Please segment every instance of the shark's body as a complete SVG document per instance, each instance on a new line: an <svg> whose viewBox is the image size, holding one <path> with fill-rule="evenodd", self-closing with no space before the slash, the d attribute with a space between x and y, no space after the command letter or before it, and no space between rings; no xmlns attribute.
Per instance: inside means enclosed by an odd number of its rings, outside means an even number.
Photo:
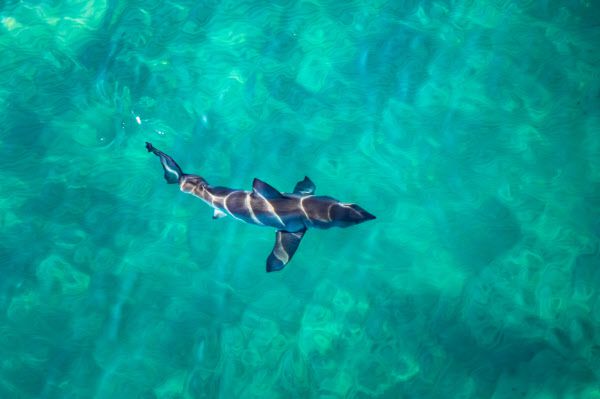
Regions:
<svg viewBox="0 0 600 399"><path fill-rule="evenodd" d="M229 215L238 220L251 224L275 228L277 232L275 245L267 260L267 272L281 270L292 258L304 234L308 228L326 229L332 227L346 227L374 219L374 216L355 204L343 203L331 197L314 195L315 185L308 177L297 183L292 193L282 193L259 179L254 179L252 191L247 191L209 185L205 179L199 176L184 173L174 160L166 154L155 148L150 143L146 143L147 150L160 157L166 181L171 184L177 183L182 191L200 198L214 209L213 219Z"/></svg>

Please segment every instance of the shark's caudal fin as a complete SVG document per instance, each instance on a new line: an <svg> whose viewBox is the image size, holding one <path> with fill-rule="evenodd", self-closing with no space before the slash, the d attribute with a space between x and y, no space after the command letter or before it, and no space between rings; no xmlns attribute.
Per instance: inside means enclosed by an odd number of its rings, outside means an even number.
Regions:
<svg viewBox="0 0 600 399"><path fill-rule="evenodd" d="M184 173L175 161L169 156L156 148L150 143L146 141L146 149L154 154L160 158L160 161L164 170L164 177L168 184L174 184L178 183L180 178L185 175Z"/></svg>
<svg viewBox="0 0 600 399"><path fill-rule="evenodd" d="M306 230L306 229L294 233L279 230L276 234L276 241L273 249L267 260L266 269L267 272L279 271L285 267L287 263L291 260L299 245Z"/></svg>

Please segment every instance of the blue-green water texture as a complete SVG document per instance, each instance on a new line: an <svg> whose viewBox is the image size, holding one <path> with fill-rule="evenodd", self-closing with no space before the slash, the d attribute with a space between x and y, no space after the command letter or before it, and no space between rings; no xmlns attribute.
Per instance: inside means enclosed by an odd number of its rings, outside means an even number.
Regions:
<svg viewBox="0 0 600 399"><path fill-rule="evenodd" d="M574 399L600 399L600 3L592 0L389 0L205 0L4 0L0 2L0 398L126 398L187 399L201 398ZM159 161L143 147L147 140L173 157L186 172L201 175L211 184L250 190L255 176L288 193L306 174L316 183L317 193L360 205L378 218L346 229L309 230L290 264L278 273L265 273L265 262L275 240L275 230L241 223L230 216L214 220L209 205L165 182Z"/></svg>

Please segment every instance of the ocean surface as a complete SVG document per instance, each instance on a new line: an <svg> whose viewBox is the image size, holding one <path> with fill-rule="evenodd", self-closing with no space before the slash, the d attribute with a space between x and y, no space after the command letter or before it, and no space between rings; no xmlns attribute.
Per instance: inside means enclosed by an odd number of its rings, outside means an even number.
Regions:
<svg viewBox="0 0 600 399"><path fill-rule="evenodd" d="M180 399L206 398L573 399L600 399L600 2L589 0L292 1L1 0L0 9L0 398L137 398ZM306 174L316 183L317 193L359 204L378 218L348 229L308 230L292 262L280 273L265 273L265 261L275 241L275 230L242 224L230 217L213 220L210 207L164 182L159 161L144 149L146 140L172 156L186 172L202 175L212 184L249 189L255 176L288 193Z"/></svg>

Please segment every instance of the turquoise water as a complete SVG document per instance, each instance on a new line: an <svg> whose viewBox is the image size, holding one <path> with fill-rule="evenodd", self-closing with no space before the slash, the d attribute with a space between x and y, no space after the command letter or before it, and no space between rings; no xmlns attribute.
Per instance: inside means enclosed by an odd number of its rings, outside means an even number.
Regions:
<svg viewBox="0 0 600 399"><path fill-rule="evenodd" d="M600 7L594 1L271 1L2 1L0 16L0 398L600 398ZM306 174L316 183L317 193L360 204L378 218L353 228L308 231L293 260L282 272L265 274L265 260L273 245L275 231L239 223L231 218L212 220L209 207L164 182L158 160L144 150L146 140L173 156L187 172L203 175L210 183L249 189L255 176L286 192Z"/></svg>

